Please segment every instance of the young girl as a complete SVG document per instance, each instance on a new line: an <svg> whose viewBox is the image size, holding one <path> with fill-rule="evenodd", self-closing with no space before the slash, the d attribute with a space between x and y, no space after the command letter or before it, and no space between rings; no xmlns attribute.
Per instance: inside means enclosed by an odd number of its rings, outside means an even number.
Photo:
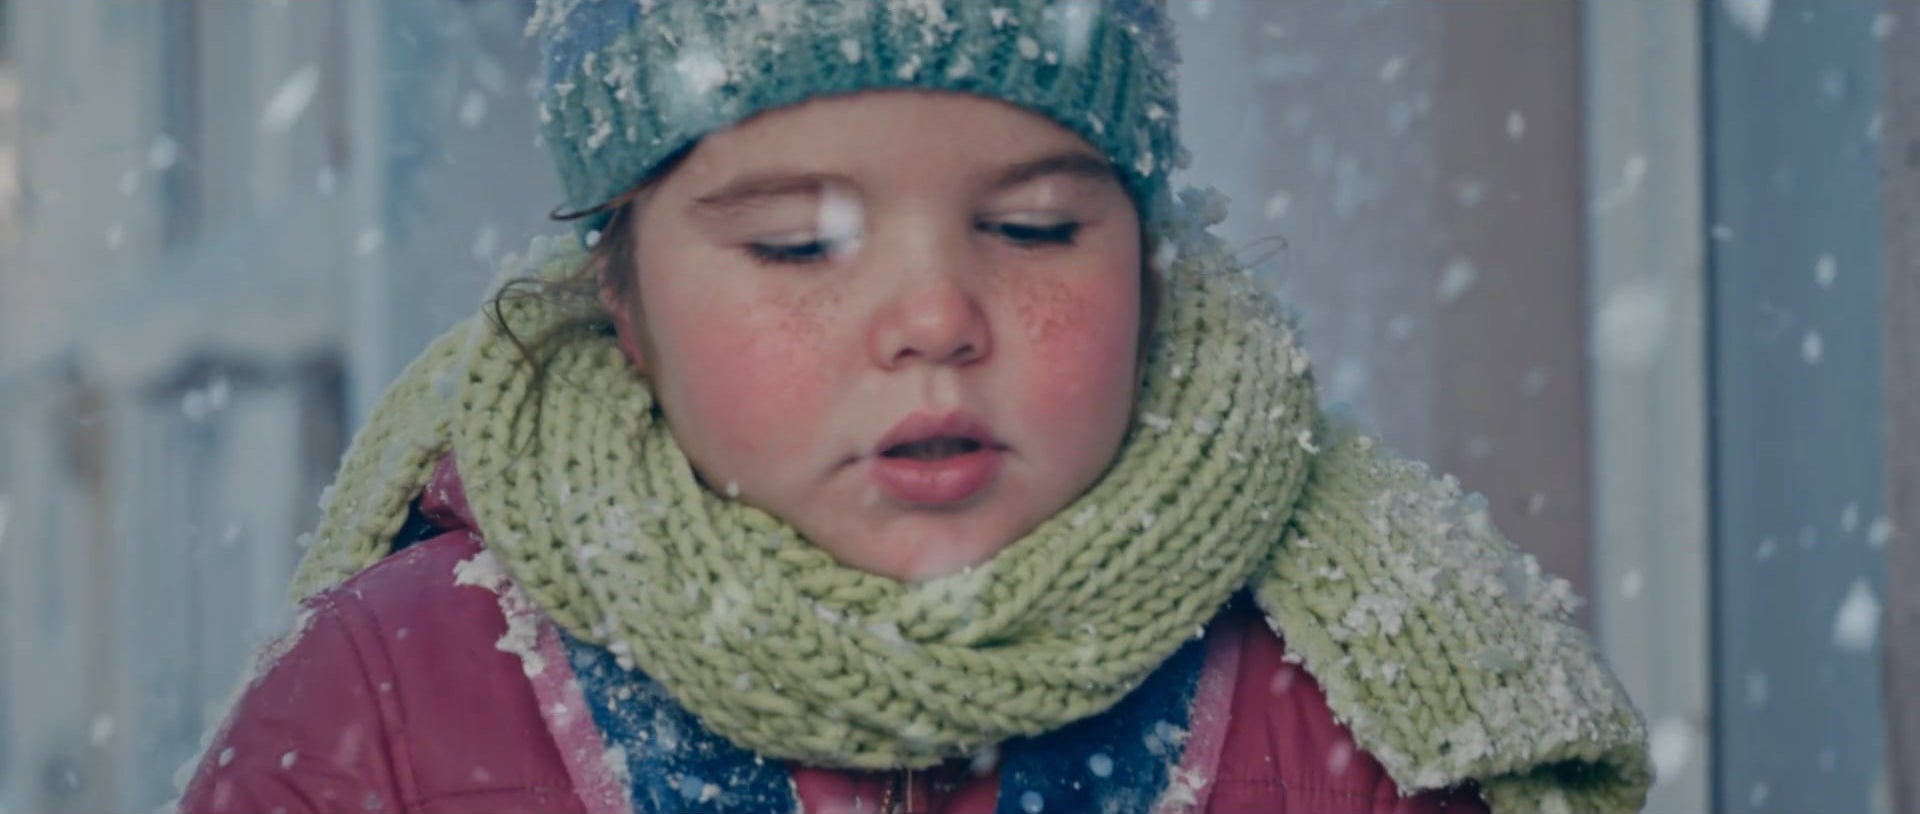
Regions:
<svg viewBox="0 0 1920 814"><path fill-rule="evenodd" d="M1650 779L1641 721L1570 616L1571 595L1489 527L1482 504L1321 414L1293 331L1213 235L1218 199L1168 190L1178 164L1171 31L1149 0L545 0L531 22L548 54L541 119L580 238L541 246L478 314L434 343L396 382L348 453L295 584L301 623L263 658L184 793L183 811L928 812L1241 812L1636 811Z"/></svg>

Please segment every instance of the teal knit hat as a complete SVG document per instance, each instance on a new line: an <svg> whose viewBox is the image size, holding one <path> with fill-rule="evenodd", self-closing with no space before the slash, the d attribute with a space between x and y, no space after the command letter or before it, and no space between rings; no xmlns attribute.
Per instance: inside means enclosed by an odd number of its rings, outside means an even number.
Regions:
<svg viewBox="0 0 1920 814"><path fill-rule="evenodd" d="M596 210L647 177L660 163L708 133L755 115L819 96L883 89L926 89L970 93L1002 100L1047 116L1096 146L1114 164L1150 226L1170 211L1168 173L1186 163L1177 136L1174 71L1178 63L1169 22L1156 0L540 0L527 31L542 41L546 70L539 101L540 129L555 161L566 199L562 209L590 213L575 222L582 238L605 226L611 212Z"/></svg>

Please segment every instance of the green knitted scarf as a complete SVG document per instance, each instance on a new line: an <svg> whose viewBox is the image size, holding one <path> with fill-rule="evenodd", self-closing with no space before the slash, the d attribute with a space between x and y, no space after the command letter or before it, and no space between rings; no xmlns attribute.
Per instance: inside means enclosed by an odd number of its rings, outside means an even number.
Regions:
<svg viewBox="0 0 1920 814"><path fill-rule="evenodd" d="M841 768L922 766L1099 713L1126 694L1245 588L1325 690L1331 708L1407 792L1479 779L1496 810L1636 811L1649 781L1642 722L1571 618L1566 582L1546 579L1486 522L1485 510L1419 465L1398 461L1322 416L1290 324L1206 228L1211 220L1193 196L1180 218L1157 230L1166 295L1130 433L1111 469L1086 494L976 570L911 585L842 567L777 518L703 487L610 336L577 332L563 337L539 377L517 344L479 315L452 329L403 372L350 448L293 586L297 599L325 590L380 559L438 459L452 450L485 544L529 598L562 628L643 669L716 733L765 756ZM536 298L506 298L500 316L520 339L539 338L587 316ZM537 249L530 266L549 280L575 271L583 255Z"/></svg>

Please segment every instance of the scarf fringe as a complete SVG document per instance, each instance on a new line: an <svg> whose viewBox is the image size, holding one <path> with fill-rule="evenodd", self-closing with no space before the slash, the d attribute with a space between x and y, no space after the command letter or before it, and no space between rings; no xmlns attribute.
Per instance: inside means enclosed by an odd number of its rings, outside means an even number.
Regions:
<svg viewBox="0 0 1920 814"><path fill-rule="evenodd" d="M1571 614L1577 602L1566 580L1544 578L1534 557L1521 554L1489 521L1483 497L1463 494L1452 477L1435 478L1424 464L1397 459L1346 421L1329 418L1321 423L1321 450L1274 564L1254 592L1274 629L1284 629L1291 652L1320 683L1336 715L1408 794L1477 779L1496 811L1638 812L1651 781L1644 722Z"/></svg>

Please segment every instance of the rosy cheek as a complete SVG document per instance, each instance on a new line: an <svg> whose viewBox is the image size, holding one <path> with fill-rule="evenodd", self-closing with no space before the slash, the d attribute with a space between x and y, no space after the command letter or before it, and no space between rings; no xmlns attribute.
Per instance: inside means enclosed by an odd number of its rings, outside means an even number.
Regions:
<svg viewBox="0 0 1920 814"><path fill-rule="evenodd" d="M1131 405L1139 314L1138 291L1131 282L1118 285L1112 277L1040 284L1022 298L1021 315L1034 357L1030 375L1034 377L1028 408L1039 414L1083 422L1091 416L1124 413Z"/></svg>
<svg viewBox="0 0 1920 814"><path fill-rule="evenodd" d="M666 365L678 385L677 407L687 415L674 417L679 432L698 432L698 439L683 439L693 448L724 458L707 462L720 465L746 463L809 436L804 430L825 379L825 363L818 351L819 343L808 338L813 325L790 309L764 303L738 303L710 300L710 305L684 307L662 325L661 351L675 355Z"/></svg>

